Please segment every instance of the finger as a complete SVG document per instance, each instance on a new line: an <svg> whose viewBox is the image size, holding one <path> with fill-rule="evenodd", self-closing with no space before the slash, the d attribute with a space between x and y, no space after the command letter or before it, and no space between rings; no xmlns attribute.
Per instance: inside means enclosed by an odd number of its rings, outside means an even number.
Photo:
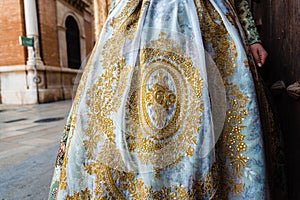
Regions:
<svg viewBox="0 0 300 200"><path fill-rule="evenodd" d="M255 60L257 65L260 67L262 66L261 59L259 53L257 49L256 48L253 52L253 56Z"/></svg>
<svg viewBox="0 0 300 200"><path fill-rule="evenodd" d="M261 51L259 55L260 59L260 61L262 64L263 65L264 64L266 60L268 55L266 51Z"/></svg>

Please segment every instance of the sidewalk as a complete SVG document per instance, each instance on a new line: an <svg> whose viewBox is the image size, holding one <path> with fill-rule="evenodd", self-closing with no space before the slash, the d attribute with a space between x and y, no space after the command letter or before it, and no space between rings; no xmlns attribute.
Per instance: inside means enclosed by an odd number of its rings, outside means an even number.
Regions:
<svg viewBox="0 0 300 200"><path fill-rule="evenodd" d="M56 154L63 127L71 105L71 100L45 104L18 106L4 105L0 104L0 200L36 199L46 199L53 171Z"/></svg>

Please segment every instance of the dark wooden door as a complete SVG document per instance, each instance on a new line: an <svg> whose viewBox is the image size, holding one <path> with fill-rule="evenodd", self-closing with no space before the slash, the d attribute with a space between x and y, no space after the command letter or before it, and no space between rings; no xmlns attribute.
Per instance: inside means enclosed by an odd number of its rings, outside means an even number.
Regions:
<svg viewBox="0 0 300 200"><path fill-rule="evenodd" d="M263 76L270 87L276 82L280 80L284 82L286 87L300 80L300 0L250 0L256 22L261 33L264 44L269 53L268 63L262 71ZM273 96L275 104L278 108L280 121L282 127L287 161L289 193L289 199L300 199L300 192L299 188L300 178L300 172L298 163L300 163L300 102L297 98L296 93L293 98L288 94L286 89L278 90L273 89Z"/></svg>

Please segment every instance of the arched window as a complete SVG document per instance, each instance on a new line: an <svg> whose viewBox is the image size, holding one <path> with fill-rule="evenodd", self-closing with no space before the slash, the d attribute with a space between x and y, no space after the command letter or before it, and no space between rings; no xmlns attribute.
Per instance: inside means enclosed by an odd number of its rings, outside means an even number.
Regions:
<svg viewBox="0 0 300 200"><path fill-rule="evenodd" d="M78 26L76 21L72 16L68 16L65 23L66 29L66 35L67 49L68 67L71 68L75 69L79 69L81 64L80 47L80 35Z"/></svg>

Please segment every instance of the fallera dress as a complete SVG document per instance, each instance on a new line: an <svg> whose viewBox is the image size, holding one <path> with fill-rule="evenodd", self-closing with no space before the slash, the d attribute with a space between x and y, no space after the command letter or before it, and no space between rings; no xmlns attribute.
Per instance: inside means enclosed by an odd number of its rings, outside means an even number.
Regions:
<svg viewBox="0 0 300 200"><path fill-rule="evenodd" d="M85 68L64 130L48 199L131 199L135 200L152 199L238 199L249 199L258 200L269 199L271 187L268 183L267 162L276 159L265 152L272 148L265 142L264 137L272 138L276 133L272 119L272 113L265 96L249 51L249 45L260 41L246 0L231 1L227 0L116 0L113 5L99 39Z"/></svg>

